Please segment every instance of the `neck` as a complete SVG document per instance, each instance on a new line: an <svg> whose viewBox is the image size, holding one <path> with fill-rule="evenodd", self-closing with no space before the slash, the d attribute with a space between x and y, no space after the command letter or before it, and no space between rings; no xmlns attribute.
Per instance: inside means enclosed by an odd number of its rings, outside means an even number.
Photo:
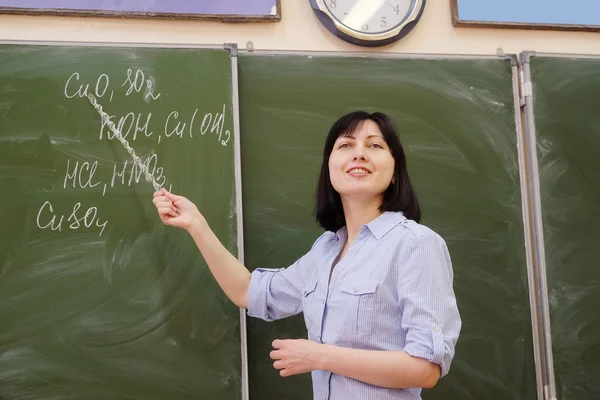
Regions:
<svg viewBox="0 0 600 400"><path fill-rule="evenodd" d="M346 199L342 198L343 207L348 235L348 243L352 243L358 236L361 226L367 224L382 214L378 207L382 204L382 199L378 198L370 200L354 199Z"/></svg>

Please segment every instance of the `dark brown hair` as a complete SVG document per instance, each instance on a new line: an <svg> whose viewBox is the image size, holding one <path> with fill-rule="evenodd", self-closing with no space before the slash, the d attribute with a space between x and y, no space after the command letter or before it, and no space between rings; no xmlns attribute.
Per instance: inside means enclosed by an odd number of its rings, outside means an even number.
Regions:
<svg viewBox="0 0 600 400"><path fill-rule="evenodd" d="M332 125L325 142L322 164L316 194L316 206L315 211L317 222L325 229L334 232L346 225L340 194L331 185L328 162L336 140L341 136L350 136L363 123L368 120L375 122L378 126L395 160L394 179L384 193L382 204L379 208L381 212L390 211L401 211L409 219L419 222L421 213L416 194L410 181L406 166L406 158L395 124L387 115L378 112L372 113L361 111L356 111L343 116Z"/></svg>

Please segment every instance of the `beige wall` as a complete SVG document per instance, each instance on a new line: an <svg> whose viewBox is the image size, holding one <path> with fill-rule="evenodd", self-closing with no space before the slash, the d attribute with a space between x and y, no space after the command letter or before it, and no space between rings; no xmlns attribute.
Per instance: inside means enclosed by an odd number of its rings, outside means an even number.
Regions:
<svg viewBox="0 0 600 400"><path fill-rule="evenodd" d="M237 24L203 21L179 21L57 17L38 17L0 15L0 40L7 40L109 42L219 44L234 42L243 50L248 41L252 41L256 50L290 50L341 51L350 52L367 50L346 43L331 35L316 19L307 0L281 0L283 20L276 23L255 23ZM499 46L506 53L518 53L524 50L533 50L541 52L580 54L600 54L600 33L466 28L454 28L451 23L450 0L429 0L422 19L413 32L397 43L374 51L405 53L469 54L495 54Z"/></svg>

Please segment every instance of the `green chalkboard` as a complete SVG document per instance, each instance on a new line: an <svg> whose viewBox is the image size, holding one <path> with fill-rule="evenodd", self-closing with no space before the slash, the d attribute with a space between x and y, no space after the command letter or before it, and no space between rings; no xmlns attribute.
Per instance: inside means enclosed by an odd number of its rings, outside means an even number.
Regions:
<svg viewBox="0 0 600 400"><path fill-rule="evenodd" d="M600 273L598 267L600 256L600 160L600 114L599 110L600 86L600 60L541 57L533 57L531 61L536 136L549 302L554 366L558 399L583 400L600 398Z"/></svg>
<svg viewBox="0 0 600 400"><path fill-rule="evenodd" d="M192 199L202 209L222 242L236 255L237 246L236 188L234 178L232 78L231 57L227 50L42 46L8 44L0 46L0 213L0 396L3 400L54 399L118 400L241 399L241 362L239 310L221 293L190 237L183 231L161 225L152 202L152 189L119 142L112 137L84 96L87 91L94 94L162 185Z"/></svg>
<svg viewBox="0 0 600 400"><path fill-rule="evenodd" d="M323 56L243 54L239 60L242 159L244 190L245 258L249 268L287 266L307 251L320 232L312 215L314 194L325 136L332 123L344 113L358 109L389 113L397 123L407 152L408 166L423 208L423 223L438 231L448 243L455 271L455 289L463 321L463 328L450 374L433 389L424 392L423 399L468 400L536 399L536 387L522 214L513 87L513 69L508 59L425 59L361 58ZM269 324L256 318L248 320L249 377L251 399L308 399L311 394L310 375L282 379L273 368L269 353L272 339L283 337L307 337L301 316Z"/></svg>

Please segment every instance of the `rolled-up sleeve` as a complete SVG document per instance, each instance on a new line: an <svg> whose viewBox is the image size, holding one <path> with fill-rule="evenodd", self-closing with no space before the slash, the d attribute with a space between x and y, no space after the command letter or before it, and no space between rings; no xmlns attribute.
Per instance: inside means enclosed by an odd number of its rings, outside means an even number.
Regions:
<svg viewBox="0 0 600 400"><path fill-rule="evenodd" d="M448 372L455 352L455 347L461 328L461 320L453 288L453 273L451 259L445 242L440 236L434 233L428 233L415 237L409 252L401 266L398 282L398 294L403 312L401 324L406 334L405 351L412 356L422 358L439 365L441 369L441 376L445 376Z"/></svg>
<svg viewBox="0 0 600 400"><path fill-rule="evenodd" d="M302 300L301 289L304 285L304 280L300 269L305 258L303 257L287 268L274 269L264 268L258 268L253 271L251 275L251 279L248 291L248 315L252 317L256 317L267 321L271 321L298 314L302 311Z"/></svg>

